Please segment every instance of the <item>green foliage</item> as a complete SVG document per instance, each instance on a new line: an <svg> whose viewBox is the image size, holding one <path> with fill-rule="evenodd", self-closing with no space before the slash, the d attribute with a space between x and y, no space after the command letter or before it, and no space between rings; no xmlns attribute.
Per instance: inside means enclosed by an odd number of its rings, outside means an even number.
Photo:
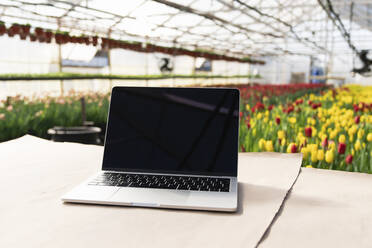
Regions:
<svg viewBox="0 0 372 248"><path fill-rule="evenodd" d="M81 105L80 98L84 97L86 101L86 112L88 121L93 121L95 125L104 128L106 123L109 100L109 94L71 94L67 96L55 98L51 97L32 99L18 97L10 98L1 102L0 111L0 142L16 138L24 135L28 133L43 138L49 138L47 134L47 130L55 126L78 126L82 125Z"/></svg>

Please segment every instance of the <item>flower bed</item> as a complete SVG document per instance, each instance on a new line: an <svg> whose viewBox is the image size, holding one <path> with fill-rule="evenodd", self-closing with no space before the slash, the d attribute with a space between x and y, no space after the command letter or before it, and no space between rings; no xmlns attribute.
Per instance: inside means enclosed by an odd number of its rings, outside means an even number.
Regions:
<svg viewBox="0 0 372 248"><path fill-rule="evenodd" d="M69 96L61 97L53 97L31 98L16 96L0 102L0 142L16 138L28 133L34 135L44 138L49 138L47 131L50 128L56 126L79 126L82 124L81 105L80 100L83 96L86 101L86 115L88 121L93 121L95 126L99 126L103 130L105 130L109 100L109 94L105 94L89 93L81 94L70 92Z"/></svg>
<svg viewBox="0 0 372 248"><path fill-rule="evenodd" d="M263 151L290 152L302 152L304 156L303 165L312 167L372 173L371 151L372 147L372 87L353 86L340 89L327 89L321 85L303 85L255 86L237 86L241 91L240 150L252 152ZM86 93L82 94L71 92L68 96L62 97L23 98L19 96L0 102L0 142L16 138L28 133L48 139L47 130L54 126L81 126L81 111L80 98L84 96L86 100L87 121L93 121L98 126L105 130L109 100L109 94Z"/></svg>
<svg viewBox="0 0 372 248"><path fill-rule="evenodd" d="M318 95L312 93L287 101L274 105L269 104L269 98L265 98L263 102L258 102L254 104L244 103L242 107L240 126L240 137L241 151L248 151L252 152L263 151L290 152L288 153L302 152L304 157L303 166L372 173L372 163L371 159L372 147L372 87L349 86L351 87L336 90L330 89Z"/></svg>

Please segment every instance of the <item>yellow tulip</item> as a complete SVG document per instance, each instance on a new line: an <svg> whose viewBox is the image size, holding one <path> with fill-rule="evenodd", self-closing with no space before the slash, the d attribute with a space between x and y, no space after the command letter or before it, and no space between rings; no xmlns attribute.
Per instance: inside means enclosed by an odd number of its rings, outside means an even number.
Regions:
<svg viewBox="0 0 372 248"><path fill-rule="evenodd" d="M331 132L330 133L330 139L334 139L336 137L337 133L337 131L335 130Z"/></svg>
<svg viewBox="0 0 372 248"><path fill-rule="evenodd" d="M367 137L367 141L370 142L372 141L372 133L368 133Z"/></svg>
<svg viewBox="0 0 372 248"><path fill-rule="evenodd" d="M304 146L301 150L301 152L303 155L303 159L307 159L307 158L309 154L309 152L307 148L305 147Z"/></svg>
<svg viewBox="0 0 372 248"><path fill-rule="evenodd" d="M261 119L262 118L262 114L260 113L258 113L256 117L258 118L256 119Z"/></svg>
<svg viewBox="0 0 372 248"><path fill-rule="evenodd" d="M250 109L250 105L248 104L246 104L246 110L249 111Z"/></svg>
<svg viewBox="0 0 372 248"><path fill-rule="evenodd" d="M253 137L257 136L256 135L256 131L257 133L256 128L253 128L252 133ZM252 124L252 126L253 126L253 125Z"/></svg>
<svg viewBox="0 0 372 248"><path fill-rule="evenodd" d="M266 151L272 152L273 150L274 152L273 143L271 140L269 140L265 142L265 147Z"/></svg>
<svg viewBox="0 0 372 248"><path fill-rule="evenodd" d="M331 150L335 151L336 147L336 144L334 142L330 142L328 145L329 150Z"/></svg>
<svg viewBox="0 0 372 248"><path fill-rule="evenodd" d="M343 135L340 135L338 140L340 144L341 143L345 143L346 139L345 135L341 134Z"/></svg>
<svg viewBox="0 0 372 248"><path fill-rule="evenodd" d="M296 118L295 117L292 117L288 118L288 119L291 124L295 124L296 122Z"/></svg>
<svg viewBox="0 0 372 248"><path fill-rule="evenodd" d="M363 129L359 129L358 134L357 132L358 139L362 139L364 135L364 133L365 133Z"/></svg>
<svg viewBox="0 0 372 248"><path fill-rule="evenodd" d="M312 135L314 138L317 134L317 129L313 127L311 127L312 129Z"/></svg>
<svg viewBox="0 0 372 248"><path fill-rule="evenodd" d="M361 149L361 144L359 140L358 139L355 143L354 147L356 151L357 151Z"/></svg>
<svg viewBox="0 0 372 248"><path fill-rule="evenodd" d="M317 158L320 162L321 161L324 159L324 151L321 149L319 149L317 153Z"/></svg>
<svg viewBox="0 0 372 248"><path fill-rule="evenodd" d="M311 165L307 165L304 167L309 168L313 168L313 166Z"/></svg>
<svg viewBox="0 0 372 248"><path fill-rule="evenodd" d="M332 150L328 150L325 155L325 159L327 163L332 163L334 159L334 151Z"/></svg>
<svg viewBox="0 0 372 248"><path fill-rule="evenodd" d="M285 146L286 144L286 139L284 137L281 141L281 146Z"/></svg>
<svg viewBox="0 0 372 248"><path fill-rule="evenodd" d="M263 150L265 145L265 140L261 138L258 143L260 150Z"/></svg>
<svg viewBox="0 0 372 248"><path fill-rule="evenodd" d="M277 133L278 138L280 139L284 139L285 137L285 132L281 130L280 129Z"/></svg>
<svg viewBox="0 0 372 248"><path fill-rule="evenodd" d="M306 138L303 136L302 135L299 139L300 147L302 145L303 147L306 143Z"/></svg>
<svg viewBox="0 0 372 248"><path fill-rule="evenodd" d="M311 153L311 161L315 163L315 162L319 161L317 159L317 150L312 150Z"/></svg>

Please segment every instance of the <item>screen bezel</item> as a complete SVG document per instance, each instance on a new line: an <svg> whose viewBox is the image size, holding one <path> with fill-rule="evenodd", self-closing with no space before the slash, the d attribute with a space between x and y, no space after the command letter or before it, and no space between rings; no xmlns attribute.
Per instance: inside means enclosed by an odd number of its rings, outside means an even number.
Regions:
<svg viewBox="0 0 372 248"><path fill-rule="evenodd" d="M179 171L157 170L148 170L128 168L108 167L104 167L104 160L102 160L102 170L105 171L133 172L145 173L166 174L194 175L217 176L237 177L238 169L238 160L239 138L239 126L240 119L238 114L237 122L236 145L236 160L234 164L230 165L236 167L236 174L229 174L214 172L209 172L187 171ZM180 89L184 89L207 90L205 91L211 90L232 91L236 92L238 99L238 111L240 107L240 93L239 89L235 88L222 88L210 87L206 88L198 87L184 87L180 88L174 87L143 87L121 86L114 86L111 93L108 113L106 125L104 144L104 151L103 158L106 154L106 145L108 129L109 119L110 121L111 110L112 98L114 91L121 91L127 89L170 89L175 90Z"/></svg>

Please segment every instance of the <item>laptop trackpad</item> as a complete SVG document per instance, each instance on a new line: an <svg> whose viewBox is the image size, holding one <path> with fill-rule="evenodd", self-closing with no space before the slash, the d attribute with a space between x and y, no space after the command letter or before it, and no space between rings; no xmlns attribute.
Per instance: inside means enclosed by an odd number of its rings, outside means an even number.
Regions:
<svg viewBox="0 0 372 248"><path fill-rule="evenodd" d="M121 188L114 194L110 197L109 201L116 202L130 203L134 205L141 205L142 203L151 205L170 205L186 203L190 195L190 191L180 191L172 190L156 189L140 188L136 188L124 187L126 188Z"/></svg>

